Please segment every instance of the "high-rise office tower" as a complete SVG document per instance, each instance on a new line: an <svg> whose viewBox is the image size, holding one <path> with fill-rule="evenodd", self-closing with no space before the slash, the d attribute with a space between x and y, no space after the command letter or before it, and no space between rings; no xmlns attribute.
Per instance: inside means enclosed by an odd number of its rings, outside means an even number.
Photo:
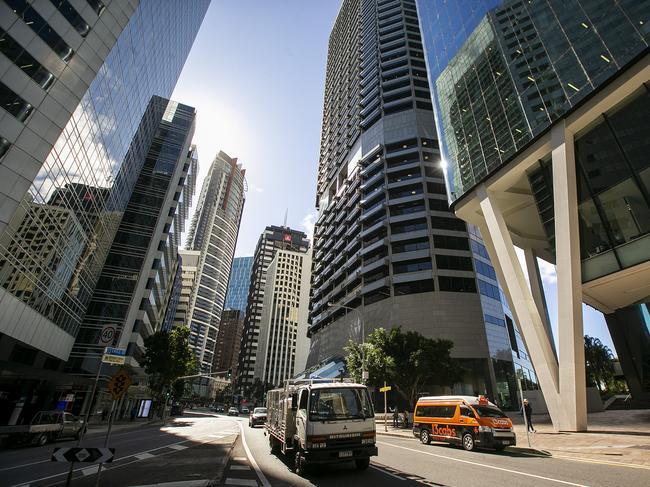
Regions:
<svg viewBox="0 0 650 487"><path fill-rule="evenodd" d="M238 360L244 323L244 311L237 309L224 309L221 317L215 350L215 357L213 367L213 371L230 371L231 379L236 373L238 364Z"/></svg>
<svg viewBox="0 0 650 487"><path fill-rule="evenodd" d="M201 251L195 282L188 313L188 323L190 327L190 343L198 358L201 372L209 373L212 369L220 319L226 297L227 288L245 199L245 171L237 160L220 151L215 158L203 183L197 208L192 221L187 242L187 249Z"/></svg>
<svg viewBox="0 0 650 487"><path fill-rule="evenodd" d="M648 283L650 279L650 160L647 156L650 146L650 3L642 1L542 1L484 0L473 2L471 9L460 10L458 3L433 0L418 0L430 71L444 144L453 183L453 208L457 215L479 227L494 267L511 304L532 359L555 428L565 430L581 430L587 427L582 301L605 313L614 344L633 397L650 401L650 323ZM545 322L544 291L538 284L537 257L557 265L558 351L557 357ZM516 257L514 246L522 248L527 259L523 269ZM530 287L524 278L528 271Z"/></svg>
<svg viewBox="0 0 650 487"><path fill-rule="evenodd" d="M30 402L33 387L40 387L39 400L55 393L56 371L60 371L68 357L127 202L148 147L133 142L152 95L170 96L210 1L206 0L161 3L153 0L98 2L31 2L10 0L0 2L0 55L2 59L0 121L0 262L15 268L37 293L20 294L3 286L0 290L0 330L3 342L0 359L15 364L12 374L4 374L0 382L7 403L15 403L23 396ZM52 236L48 245L52 245L49 262L37 260L25 267L20 252L8 251L20 241L21 212L29 215L34 232ZM54 220L45 212L34 211L32 205L53 205L72 211L83 231L80 257L77 251L69 252L59 235L70 230L63 228L64 219L57 217L59 230L53 231ZM51 371L45 384L38 372L44 367ZM66 376L61 376L61 384L70 384ZM69 221L64 224L70 228L77 226ZM22 377L19 386L13 378ZM61 290L58 295L47 288ZM23 256L30 250L23 246Z"/></svg>
<svg viewBox="0 0 650 487"><path fill-rule="evenodd" d="M194 290L194 284L196 280L201 252L191 250L179 249L178 253L181 264L181 286L179 298L175 313L174 322L174 326L190 326L188 321L190 305L192 301L192 294Z"/></svg>
<svg viewBox="0 0 650 487"><path fill-rule="evenodd" d="M279 386L292 377L305 369L309 347L309 340L307 336L311 272L311 249L300 251L278 249L267 269L262 311L259 327L259 342L256 356L254 377L259 377L263 382Z"/></svg>
<svg viewBox="0 0 650 487"><path fill-rule="evenodd" d="M195 109L160 97L153 97L143 119L143 129L149 133L148 151L143 161L132 192L96 287L68 362L68 369L73 372L92 373L97 369L99 358L103 352L102 331L109 326L115 330L116 338L107 345L127 349L127 363L137 369L142 352L142 339L164 328L164 321L175 278L177 262L177 242L180 237L181 223L175 216L182 194L191 195L192 171L196 169L195 149L190 146L195 126ZM158 120L157 128L150 133L148 128L153 120ZM148 144L142 136L138 142ZM185 203L190 204L186 195ZM189 182L190 188L184 189Z"/></svg>
<svg viewBox="0 0 650 487"><path fill-rule="evenodd" d="M305 233L282 226L268 226L260 236L255 250L243 332L239 358L237 382L239 392L244 393L246 387L253 383L255 378L256 360L257 354L266 280L266 274L268 267L273 259L277 250L281 249L299 252L306 252L310 246Z"/></svg>
<svg viewBox="0 0 650 487"><path fill-rule="evenodd" d="M315 227L312 293L310 367L331 356L341 356L349 340L362 341L358 313L363 315L366 335L378 327L411 329L426 336L453 340L452 356L464 365L466 374L453 391L468 394L486 393L498 398L491 344L478 287L469 235L465 223L451 214L437 137L415 0L344 0L330 36L317 189L318 220ZM511 342L505 327L498 327L499 346L504 348L512 371Z"/></svg>
<svg viewBox="0 0 650 487"><path fill-rule="evenodd" d="M253 256L246 257L238 257L233 260L229 281L227 294L224 309L239 310L245 313L246 309L249 289L251 281L251 275L253 263Z"/></svg>

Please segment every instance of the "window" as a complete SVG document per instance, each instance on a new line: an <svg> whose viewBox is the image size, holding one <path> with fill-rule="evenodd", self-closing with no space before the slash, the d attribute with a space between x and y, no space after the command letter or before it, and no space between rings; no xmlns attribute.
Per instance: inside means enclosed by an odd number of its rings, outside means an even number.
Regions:
<svg viewBox="0 0 650 487"><path fill-rule="evenodd" d="M496 274L494 268L490 265L481 261L477 260L476 259L475 264L477 273L478 273L495 280L497 279Z"/></svg>
<svg viewBox="0 0 650 487"><path fill-rule="evenodd" d="M440 291L453 292L463 292L476 293L476 284L473 278L442 276L438 277Z"/></svg>
<svg viewBox="0 0 650 487"><path fill-rule="evenodd" d="M429 199L429 206L431 210L442 211L449 211L449 207L448 203L446 199Z"/></svg>
<svg viewBox="0 0 650 487"><path fill-rule="evenodd" d="M429 241L427 237L423 239L416 239L393 243L392 248L393 253L401 253L414 251L428 249L429 247Z"/></svg>
<svg viewBox="0 0 650 487"><path fill-rule="evenodd" d="M442 248L454 250L469 250L468 239L463 237L459 237L439 235L434 235L434 244L436 248Z"/></svg>
<svg viewBox="0 0 650 487"><path fill-rule="evenodd" d="M6 0L6 2L23 21L64 61L68 62L71 58L74 52L67 44L37 12L30 6L26 0Z"/></svg>
<svg viewBox="0 0 650 487"><path fill-rule="evenodd" d="M489 255L485 246L473 240L471 242L472 251L482 257L489 259Z"/></svg>
<svg viewBox="0 0 650 487"><path fill-rule="evenodd" d="M464 221L457 218L431 217L431 222L433 228L465 232L466 230L466 225Z"/></svg>
<svg viewBox="0 0 650 487"><path fill-rule="evenodd" d="M431 278L426 280L403 283L399 283L394 285L394 289L395 295L402 295L415 294L429 292L434 292L434 282Z"/></svg>
<svg viewBox="0 0 650 487"><path fill-rule="evenodd" d="M86 36L90 30L90 26L86 23L73 6L66 0L50 0L51 2L82 37L86 37Z"/></svg>
<svg viewBox="0 0 650 487"><path fill-rule="evenodd" d="M468 257L464 257L447 255L436 255L436 263L438 268L441 269L472 271L472 259Z"/></svg>
<svg viewBox="0 0 650 487"><path fill-rule="evenodd" d="M436 418L450 418L454 417L456 409L455 405L450 406L438 405L434 406L419 406L417 407L415 416L423 417Z"/></svg>
<svg viewBox="0 0 650 487"><path fill-rule="evenodd" d="M469 407L465 406L461 406L459 407L460 411L460 416L471 418L475 418L475 414L473 412Z"/></svg>
<svg viewBox="0 0 650 487"><path fill-rule="evenodd" d="M25 121L33 111L33 106L25 101L24 99L15 93L8 87L4 83L0 82L0 105L3 108L21 122L25 122Z"/></svg>
<svg viewBox="0 0 650 487"><path fill-rule="evenodd" d="M393 266L393 270L394 274L407 273L411 272L415 272L432 269L432 264L430 258L421 259L414 261L394 263Z"/></svg>
<svg viewBox="0 0 650 487"><path fill-rule="evenodd" d="M478 278L480 293L485 296L501 301L498 287L484 281Z"/></svg>
<svg viewBox="0 0 650 487"><path fill-rule="evenodd" d="M7 33L4 29L0 28L0 51L25 73L45 90L51 86L55 79L54 75L47 70L35 59L17 42Z"/></svg>

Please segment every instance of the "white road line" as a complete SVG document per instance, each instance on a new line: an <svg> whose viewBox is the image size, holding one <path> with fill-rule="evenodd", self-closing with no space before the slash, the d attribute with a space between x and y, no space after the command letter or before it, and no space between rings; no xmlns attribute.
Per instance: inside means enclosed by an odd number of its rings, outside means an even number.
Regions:
<svg viewBox="0 0 650 487"><path fill-rule="evenodd" d="M41 461L33 462L14 466L8 467L0 468L0 472L15 469L24 467L31 466L43 463L48 463L51 461L49 460L43 460Z"/></svg>
<svg viewBox="0 0 650 487"><path fill-rule="evenodd" d="M156 456L152 454L147 452L143 452L143 453L133 455L134 457L140 459L138 460L142 460L155 457Z"/></svg>
<svg viewBox="0 0 650 487"><path fill-rule="evenodd" d="M230 468L230 470L235 470L246 471L250 470L250 467L246 465L231 465Z"/></svg>
<svg viewBox="0 0 650 487"><path fill-rule="evenodd" d="M167 448L171 448L175 450L183 450L189 448L189 447L184 445L178 444L175 444L171 445Z"/></svg>
<svg viewBox="0 0 650 487"><path fill-rule="evenodd" d="M225 482L225 485L233 485L240 486L257 487L259 483L255 480L243 479L231 478L227 478Z"/></svg>
<svg viewBox="0 0 650 487"><path fill-rule="evenodd" d="M386 474L399 480L403 481L405 480L404 478L394 474L377 466L373 465L370 465L370 469L371 468L380 472Z"/></svg>
<svg viewBox="0 0 650 487"><path fill-rule="evenodd" d="M392 447L427 455L444 459L458 462L482 467L506 472L539 479L577 487L589 487L585 485L542 476L495 466L480 463L432 453L406 447L395 445L390 443L378 442L378 444Z"/></svg>
<svg viewBox="0 0 650 487"><path fill-rule="evenodd" d="M244 462L248 460L246 457L235 457L234 456L233 461L241 462Z"/></svg>
<svg viewBox="0 0 650 487"><path fill-rule="evenodd" d="M81 471L81 473L85 476L92 475L98 472L99 465L91 465L93 466L83 468Z"/></svg>
<svg viewBox="0 0 650 487"><path fill-rule="evenodd" d="M261 482L264 487L271 487L271 485L259 467L250 450L246 442L245 433L242 423L238 423L241 433L241 437L243 446L248 458L249 462L253 467Z"/></svg>

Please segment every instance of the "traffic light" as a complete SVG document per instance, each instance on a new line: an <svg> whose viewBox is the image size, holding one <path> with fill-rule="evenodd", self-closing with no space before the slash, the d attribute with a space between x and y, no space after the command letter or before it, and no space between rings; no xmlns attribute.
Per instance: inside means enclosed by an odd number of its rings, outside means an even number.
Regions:
<svg viewBox="0 0 650 487"><path fill-rule="evenodd" d="M232 369L228 369L227 374L226 376L227 380L231 380L232 373Z"/></svg>

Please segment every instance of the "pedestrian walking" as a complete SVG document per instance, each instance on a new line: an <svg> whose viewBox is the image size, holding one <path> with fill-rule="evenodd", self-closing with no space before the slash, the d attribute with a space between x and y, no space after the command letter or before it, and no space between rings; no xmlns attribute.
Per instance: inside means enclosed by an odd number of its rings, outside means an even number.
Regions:
<svg viewBox="0 0 650 487"><path fill-rule="evenodd" d="M408 413L406 409L403 412L403 422L404 428L408 428L409 422Z"/></svg>
<svg viewBox="0 0 650 487"><path fill-rule="evenodd" d="M523 404L523 410L526 420L528 428L528 431L535 433L536 431L533 426L532 419L532 408L527 399L524 399Z"/></svg>
<svg viewBox="0 0 650 487"><path fill-rule="evenodd" d="M395 406L393 409L393 426L394 428L398 428L399 424L399 415L397 407Z"/></svg>

